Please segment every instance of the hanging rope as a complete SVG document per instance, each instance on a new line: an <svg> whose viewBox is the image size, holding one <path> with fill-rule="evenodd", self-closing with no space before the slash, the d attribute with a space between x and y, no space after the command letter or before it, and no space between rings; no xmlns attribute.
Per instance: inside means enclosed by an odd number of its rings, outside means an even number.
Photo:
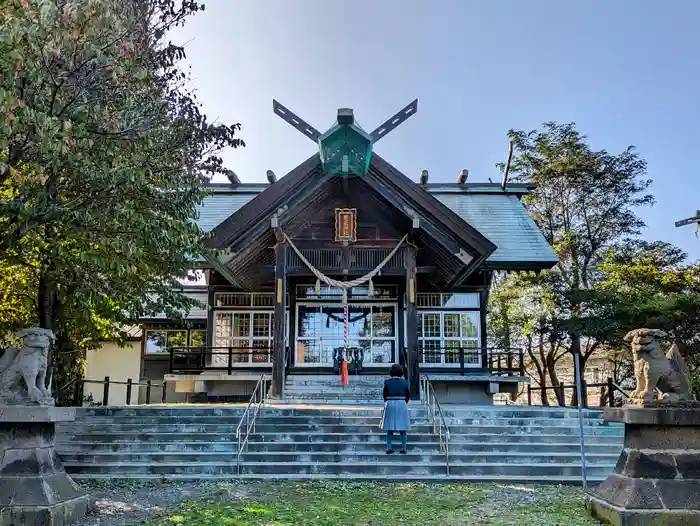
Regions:
<svg viewBox="0 0 700 526"><path fill-rule="evenodd" d="M285 239L307 268L315 275L317 279L325 283L330 286L341 288L343 292L344 303L347 303L347 289L357 287L373 279L391 259L395 255L406 240L409 235L406 234L379 265L375 269L361 277L348 281L344 281L336 280L325 275L310 263L287 235L283 233Z"/></svg>
<svg viewBox="0 0 700 526"><path fill-rule="evenodd" d="M369 282L369 287L368 294L373 297L374 289L372 279L381 272L383 268L392 258L398 251L402 245L407 239L408 235L406 234L385 258L380 263L375 269L361 277L348 281L344 281L336 280L325 275L310 263L287 235L283 233L284 239L286 240L303 263L314 275L317 279L316 293L320 295L319 282L321 281L332 287L336 287L341 289L343 294L343 307L344 337L343 354L341 362L341 385L348 385L349 383L347 360L349 327L348 289L360 286L365 283Z"/></svg>

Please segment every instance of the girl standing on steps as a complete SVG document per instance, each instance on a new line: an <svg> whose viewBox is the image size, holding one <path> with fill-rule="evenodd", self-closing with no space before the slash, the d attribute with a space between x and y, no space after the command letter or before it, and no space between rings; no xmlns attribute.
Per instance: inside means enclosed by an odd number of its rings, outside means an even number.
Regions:
<svg viewBox="0 0 700 526"><path fill-rule="evenodd" d="M398 363L391 366L390 374L390 378L385 380L383 391L383 398L385 402L385 406L382 421L382 429L387 432L387 454L393 454L392 443L393 436L395 432L399 432L401 439L401 454L406 454L407 442L407 432L410 426L409 415L408 402L410 398L410 394L408 382L403 377L403 369Z"/></svg>

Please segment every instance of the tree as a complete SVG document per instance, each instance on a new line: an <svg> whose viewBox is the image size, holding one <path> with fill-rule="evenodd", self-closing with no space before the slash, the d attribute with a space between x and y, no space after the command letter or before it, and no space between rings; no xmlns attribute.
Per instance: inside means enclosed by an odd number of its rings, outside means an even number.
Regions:
<svg viewBox="0 0 700 526"><path fill-rule="evenodd" d="M580 354L583 372L586 361L600 346L609 332L605 318L600 315L606 311L593 292L601 280L599 266L610 248L624 239L639 235L644 224L634 211L639 207L653 204L653 197L646 192L652 181L645 178L646 164L631 147L618 154L611 154L604 150L593 150L573 124L547 122L541 131L510 131L509 135L514 144L516 153L510 170L516 180L536 183L536 189L524 201L534 219L558 255L560 262L553 270L521 277L523 286L537 287L553 302L548 322L551 344L564 344L571 354Z"/></svg>
<svg viewBox="0 0 700 526"><path fill-rule="evenodd" d="M604 297L609 304L615 307L616 315L611 317L611 332L616 335L613 341L606 342L613 351L619 350L621 338L627 331L641 327L658 328L668 333L671 342L676 343L684 356L697 382L700 377L700 264L687 264L687 255L680 249L668 243L659 241L653 242L637 241L628 243L610 250L604 262L600 267L602 278L599 289L602 302ZM624 354L629 362L630 355L625 345Z"/></svg>
<svg viewBox="0 0 700 526"><path fill-rule="evenodd" d="M535 386L540 388L540 398L543 405L550 405L547 387L550 383L547 379L551 378L551 384L555 386L559 385L556 369L558 363L565 354L561 341L552 325L553 303L544 290L532 284L527 276L516 274L498 276L494 281L490 297L488 336L491 345L498 348L510 348L515 346L523 348L525 352L525 369L534 381ZM558 403L563 405L564 401L560 396L560 392L555 391Z"/></svg>
<svg viewBox="0 0 700 526"><path fill-rule="evenodd" d="M167 32L204 7L195 1L155 0L7 0L0 12L0 252L3 266L21 274L28 284L37 323L58 333L58 349L74 346L70 327L85 327L114 334L124 322L164 311L171 318L181 317L194 303L178 292L193 258L201 256L203 232L196 227L197 207L205 195L204 184L212 174L225 172L218 154L222 148L244 145L235 135L241 126L212 123L203 113L178 64L185 57L184 48L165 41Z"/></svg>

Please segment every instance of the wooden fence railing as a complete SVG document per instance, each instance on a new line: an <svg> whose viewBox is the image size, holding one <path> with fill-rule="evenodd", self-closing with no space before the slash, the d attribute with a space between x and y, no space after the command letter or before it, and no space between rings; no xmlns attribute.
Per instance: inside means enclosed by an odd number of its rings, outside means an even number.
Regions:
<svg viewBox="0 0 700 526"><path fill-rule="evenodd" d="M588 398L588 392L589 388L605 388L605 402L607 407L616 407L616 401L615 392L622 394L624 399L630 395L611 378L607 378L606 382L598 383L588 383L584 381L582 384L583 404L585 407L589 407ZM533 393L540 393L540 400L546 399L550 391L554 392L560 406L566 406L567 395L567 391L571 390L572 394L576 392L576 384L562 384L555 386L539 386L533 387L528 384L527 391L527 397L528 405L533 405Z"/></svg>

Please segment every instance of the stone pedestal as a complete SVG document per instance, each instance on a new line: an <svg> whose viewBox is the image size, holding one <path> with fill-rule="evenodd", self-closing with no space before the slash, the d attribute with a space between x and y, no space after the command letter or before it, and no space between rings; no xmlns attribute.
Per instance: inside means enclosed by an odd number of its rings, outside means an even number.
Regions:
<svg viewBox="0 0 700 526"><path fill-rule="evenodd" d="M624 448L615 468L615 473L589 492L588 505L590 511L596 516L618 526L683 526L700 525L700 407L666 407L643 408L639 407L605 408L606 421L624 422L625 426Z"/></svg>
<svg viewBox="0 0 700 526"><path fill-rule="evenodd" d="M54 447L55 423L75 420L75 409L38 406L0 406L0 526L19 525L54 526L70 525L83 518L89 509L90 499L66 473Z"/></svg>

